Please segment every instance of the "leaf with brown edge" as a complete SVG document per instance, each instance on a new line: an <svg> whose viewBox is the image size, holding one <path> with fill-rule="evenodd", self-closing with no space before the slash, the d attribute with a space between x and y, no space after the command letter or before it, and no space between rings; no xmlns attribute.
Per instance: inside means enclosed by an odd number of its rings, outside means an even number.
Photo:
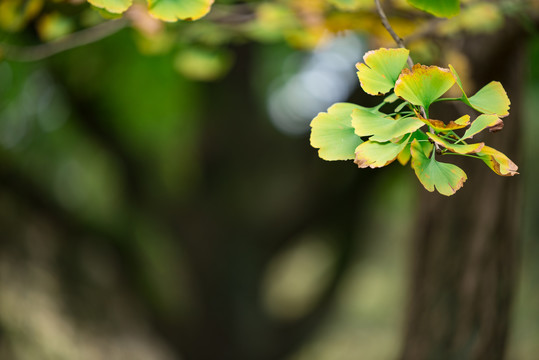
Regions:
<svg viewBox="0 0 539 360"><path fill-rule="evenodd" d="M488 127L489 132L497 132L502 130L504 126L504 122L500 119L497 119L499 120L493 125Z"/></svg>
<svg viewBox="0 0 539 360"><path fill-rule="evenodd" d="M478 116L464 134L462 138L463 140L471 137L484 130L485 129L490 127L499 126L501 121L503 128L503 120L499 119L497 115L490 114L490 115L483 114Z"/></svg>
<svg viewBox="0 0 539 360"><path fill-rule="evenodd" d="M464 115L456 120L455 121L451 121L447 124L440 120L432 119L426 119L419 114L417 114L418 118L426 124L437 131L444 131L455 130L463 128L469 125L470 121L470 115Z"/></svg>
<svg viewBox="0 0 539 360"><path fill-rule="evenodd" d="M411 165L421 183L428 191L433 192L435 188L440 194L447 196L453 195L458 190L462 187L467 178L465 172L457 166L452 164L439 162L435 160L434 156L430 157L430 158L425 155L421 146L417 140L413 140L411 145L412 165Z"/></svg>
<svg viewBox="0 0 539 360"><path fill-rule="evenodd" d="M410 70L405 68L395 83L395 94L405 100L415 105L424 107L426 110L436 100L449 90L455 82L455 78L449 70L435 66L428 66L417 64Z"/></svg>
<svg viewBox="0 0 539 360"><path fill-rule="evenodd" d="M518 170L518 166L506 156L506 155L495 149L487 146L484 146L482 150L476 154L497 174L503 176L513 176L519 174L517 171Z"/></svg>
<svg viewBox="0 0 539 360"><path fill-rule="evenodd" d="M383 142L367 141L359 145L356 150L356 157L354 161L358 166L360 168L368 168L366 167L375 168L383 167L394 161L409 141L410 136L405 139L403 137L398 143L388 142Z"/></svg>
<svg viewBox="0 0 539 360"><path fill-rule="evenodd" d="M458 74L452 65L449 65L450 70L454 77L457 84L461 90L463 95L462 99L467 105L484 114L495 114L503 118L509 114L510 101L501 83L493 81L486 85L471 97L466 96L462 83Z"/></svg>
<svg viewBox="0 0 539 360"><path fill-rule="evenodd" d="M485 144L484 143L468 144L453 144L440 137L436 135L431 133L427 133L427 135L431 140L449 150L455 153L462 154L470 154L479 152L483 148Z"/></svg>
<svg viewBox="0 0 539 360"><path fill-rule="evenodd" d="M387 93L393 88L398 77L402 70L406 65L409 53L409 50L401 48L393 49L380 48L380 49L369 51L363 57L364 63L357 63L356 68L358 69L357 74L363 89L366 93L373 95L381 95Z"/></svg>

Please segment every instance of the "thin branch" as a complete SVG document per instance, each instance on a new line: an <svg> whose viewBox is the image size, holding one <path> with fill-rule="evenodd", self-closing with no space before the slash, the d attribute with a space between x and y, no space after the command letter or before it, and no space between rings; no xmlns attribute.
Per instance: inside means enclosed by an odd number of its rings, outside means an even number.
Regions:
<svg viewBox="0 0 539 360"><path fill-rule="evenodd" d="M403 39L398 36L393 29L389 22L385 13L382 8L379 0L375 0L376 8L382 23L385 28L392 37L399 47L406 48ZM421 114L424 118L428 118L428 114L426 112L426 108L420 107ZM410 56L408 56L407 63L409 68L412 69L414 65L412 60ZM439 145L436 143L434 143L434 147L437 152L439 149ZM428 128L431 133L435 133L434 129L431 127Z"/></svg>
<svg viewBox="0 0 539 360"><path fill-rule="evenodd" d="M116 33L127 26L129 20L122 18L105 22L90 28L85 29L74 33L56 41L33 46L20 46L3 43L0 44L0 50L3 50L5 59L13 61L26 62L38 61L68 50L90 44L98 41Z"/></svg>
<svg viewBox="0 0 539 360"><path fill-rule="evenodd" d="M402 48L406 48L403 39L398 36L393 29L388 20L386 15L381 6L380 1L381 0L375 0L376 8L383 25L388 32L397 44L398 46ZM409 56L407 60L408 65L411 69L413 66L413 62L410 56Z"/></svg>

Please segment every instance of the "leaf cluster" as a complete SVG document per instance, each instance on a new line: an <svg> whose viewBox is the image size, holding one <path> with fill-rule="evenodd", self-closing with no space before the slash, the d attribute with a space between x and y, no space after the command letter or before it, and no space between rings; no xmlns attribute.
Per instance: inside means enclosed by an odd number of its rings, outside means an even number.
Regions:
<svg viewBox="0 0 539 360"><path fill-rule="evenodd" d="M467 178L465 172L456 165L436 160L437 155L457 155L477 158L483 161L497 174L503 176L516 176L518 167L504 154L480 142L472 142L473 136L485 130L496 131L503 129L502 118L508 116L510 102L503 87L499 82L493 81L485 86L472 96L466 94L457 72L450 64L448 68L415 64L411 70L405 67L410 52L404 48L394 49L381 48L364 54L364 62L356 65L358 78L364 91L372 95L387 95L378 106L368 108L349 103L337 103L330 107L327 112L318 114L311 123L311 145L319 150L319 156L326 160L353 160L361 168L377 168L385 166L397 160L403 165L410 163L422 185L429 191L436 191L449 197L462 187ZM480 113L473 122L467 114L448 123L429 117L429 110L432 104L441 101L459 101ZM456 84L462 95L457 98L441 97ZM387 103L396 104L391 113L382 112L382 108Z"/></svg>

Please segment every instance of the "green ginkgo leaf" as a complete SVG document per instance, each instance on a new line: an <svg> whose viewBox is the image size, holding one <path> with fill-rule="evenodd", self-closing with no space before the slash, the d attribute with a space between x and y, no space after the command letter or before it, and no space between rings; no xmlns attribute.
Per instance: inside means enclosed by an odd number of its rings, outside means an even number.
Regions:
<svg viewBox="0 0 539 360"><path fill-rule="evenodd" d="M517 171L518 170L518 166L506 156L506 155L495 149L487 146L485 146L476 154L497 174L503 176L513 176L519 174Z"/></svg>
<svg viewBox="0 0 539 360"><path fill-rule="evenodd" d="M351 122L351 115L353 110L361 108L360 106L348 103L336 103L329 108L327 113L319 113L312 121L310 125L312 129L310 139L311 146L319 149L319 156L325 160L350 160L355 158L355 151L359 144L363 142L359 136L355 134Z"/></svg>
<svg viewBox="0 0 539 360"><path fill-rule="evenodd" d="M376 168L383 167L393 162L408 143L410 136L395 143L391 142L385 142L367 141L359 145L356 150L356 156L354 161L358 166L360 168Z"/></svg>
<svg viewBox="0 0 539 360"><path fill-rule="evenodd" d="M495 114L499 117L506 117L509 113L510 101L501 83L496 81L493 81L486 85L473 96L468 98L465 92L459 76L453 66L449 65L450 70L454 76L457 84L461 90L463 94L462 100L468 105L480 112L484 114Z"/></svg>
<svg viewBox="0 0 539 360"><path fill-rule="evenodd" d="M149 10L151 15L163 21L172 22L179 20L196 20L206 15L210 10L214 0L148 0Z"/></svg>
<svg viewBox="0 0 539 360"><path fill-rule="evenodd" d="M396 120L378 111L374 112L364 108L354 109L352 113L352 125L355 129L355 133L359 136L371 136L369 140L380 142L384 142L415 131L425 125L422 121L414 117L404 118Z"/></svg>
<svg viewBox="0 0 539 360"><path fill-rule="evenodd" d="M496 81L492 81L481 89L474 95L468 99L469 102L474 109L485 114L495 114L501 117L509 116L510 101L501 83Z"/></svg>
<svg viewBox="0 0 539 360"><path fill-rule="evenodd" d="M366 93L373 95L381 95L387 93L393 88L398 77L402 70L406 65L409 54L409 50L402 48L392 49L380 48L380 49L369 51L363 57L365 63L357 63L356 68L358 69L357 74L363 89Z"/></svg>
<svg viewBox="0 0 539 360"><path fill-rule="evenodd" d="M414 105L421 106L428 109L431 104L451 88L456 81L452 74L448 69L442 68L435 66L428 66L417 64L411 70L404 69L395 84L395 94Z"/></svg>
<svg viewBox="0 0 539 360"><path fill-rule="evenodd" d="M447 124L440 120L432 119L426 119L417 113L417 117L426 124L437 131L446 131L460 129L466 127L470 122L470 115L464 115L455 121L451 121Z"/></svg>
<svg viewBox="0 0 539 360"><path fill-rule="evenodd" d="M460 0L408 0L408 3L417 8L424 11L434 15L438 17L450 17L454 16L458 14L460 9Z"/></svg>
<svg viewBox="0 0 539 360"><path fill-rule="evenodd" d="M435 188L440 194L447 196L453 195L458 190L462 187L467 178L467 177L464 171L455 165L436 161L434 157L427 157L424 152L422 147L417 140L413 140L411 145L412 167L421 183L429 192L433 192Z"/></svg>
<svg viewBox="0 0 539 360"><path fill-rule="evenodd" d="M398 155L397 159L403 166L407 164L411 156L410 149L411 143L415 138L418 141L423 149L424 154L427 156L432 152L433 145L426 134L420 130L416 130L412 135L408 143Z"/></svg>
<svg viewBox="0 0 539 360"><path fill-rule="evenodd" d="M479 152L483 148L485 144L484 143L468 144L453 144L442 138L437 135L430 133L426 133L431 140L447 149L455 153L462 154L470 154Z"/></svg>
<svg viewBox="0 0 539 360"><path fill-rule="evenodd" d="M104 9L110 13L119 14L125 12L132 4L132 0L87 0L90 4L96 7Z"/></svg>
<svg viewBox="0 0 539 360"><path fill-rule="evenodd" d="M500 123L503 123L501 119L499 119L497 115L487 115L483 114L478 116L475 120L465 132L462 138L463 140L469 138L482 131L487 127L500 126Z"/></svg>

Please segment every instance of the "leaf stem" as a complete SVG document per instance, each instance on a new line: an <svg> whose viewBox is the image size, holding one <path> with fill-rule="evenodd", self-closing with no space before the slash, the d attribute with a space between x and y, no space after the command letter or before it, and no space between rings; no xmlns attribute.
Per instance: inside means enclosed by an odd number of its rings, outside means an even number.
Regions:
<svg viewBox="0 0 539 360"><path fill-rule="evenodd" d="M442 155L454 155L465 156L474 158L481 159L481 157L475 155L467 154L462 154L450 152L444 152L446 153L442 153Z"/></svg>
<svg viewBox="0 0 539 360"><path fill-rule="evenodd" d="M453 144L459 144L457 143L461 142L466 145L468 144L459 136L453 131L451 129L451 133L455 136L458 137L457 141Z"/></svg>
<svg viewBox="0 0 539 360"><path fill-rule="evenodd" d="M43 44L31 46L18 46L4 43L0 43L0 53L3 49L5 58L12 61L27 62L31 62L41 60L62 52L85 45L93 43L116 33L128 25L128 20L124 18L104 22L93 27L76 32L58 40Z"/></svg>
<svg viewBox="0 0 539 360"><path fill-rule="evenodd" d="M394 113L390 113L386 115L394 116L395 115L400 114L403 116L400 118L405 118L410 117L415 115L415 113L411 112L392 112Z"/></svg>
<svg viewBox="0 0 539 360"><path fill-rule="evenodd" d="M460 98L439 98L433 101L433 102L450 101L463 101L463 97L458 97Z"/></svg>
<svg viewBox="0 0 539 360"><path fill-rule="evenodd" d="M402 48L406 48L403 39L398 36L395 32L391 26L383 9L380 3L380 0L375 0L375 2L378 14L385 29L386 29L398 46ZM413 62L410 56L408 56L407 63L410 69L413 67Z"/></svg>

